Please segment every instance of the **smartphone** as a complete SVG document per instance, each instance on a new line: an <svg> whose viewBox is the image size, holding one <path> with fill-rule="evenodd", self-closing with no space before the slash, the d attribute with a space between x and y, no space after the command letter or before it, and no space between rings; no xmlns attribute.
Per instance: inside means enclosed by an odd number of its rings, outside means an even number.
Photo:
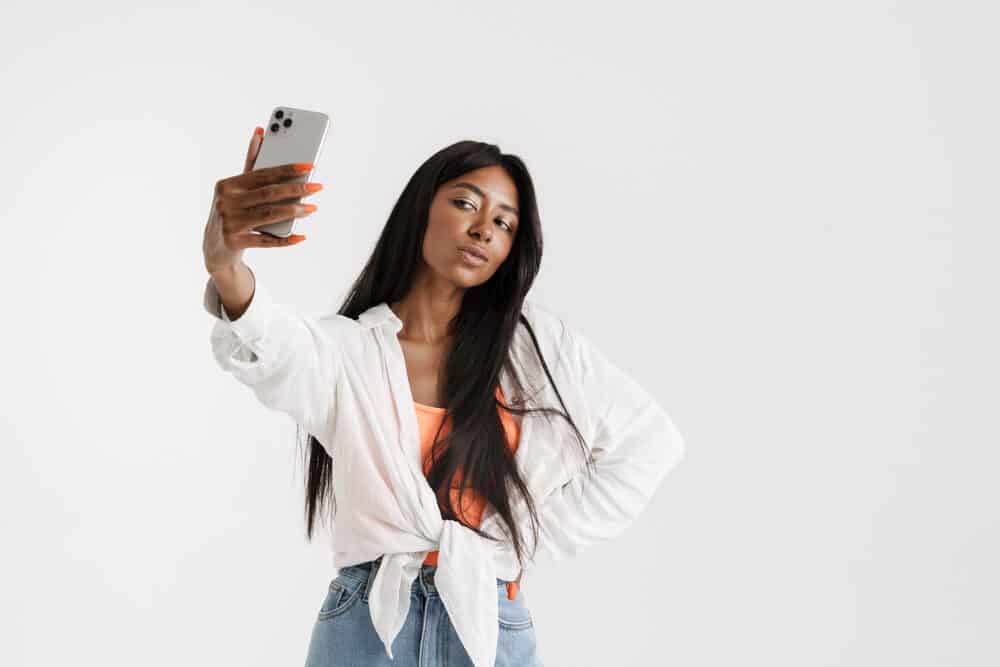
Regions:
<svg viewBox="0 0 1000 667"><path fill-rule="evenodd" d="M290 163L310 163L315 165L318 161L330 122L326 113L284 106L278 106L273 109L264 128L262 143L253 166L253 170ZM255 231L283 238L291 236L300 217L291 218L255 227ZM308 182L316 168L284 182ZM284 204L301 203L302 196L273 202L273 204Z"/></svg>

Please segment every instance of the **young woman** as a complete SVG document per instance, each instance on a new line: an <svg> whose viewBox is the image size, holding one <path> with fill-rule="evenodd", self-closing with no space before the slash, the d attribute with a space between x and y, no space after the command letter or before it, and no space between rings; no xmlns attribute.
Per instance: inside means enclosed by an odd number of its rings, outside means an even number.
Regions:
<svg viewBox="0 0 1000 667"><path fill-rule="evenodd" d="M242 173L217 182L203 244L208 279L204 306L216 319L210 340L217 363L253 391L263 405L288 415L310 435L305 511L309 540L321 511L329 507L337 576L329 583L313 629L306 662L310 667L352 665L541 665L533 622L519 585L522 571L543 559L560 560L621 533L647 504L662 479L684 455L684 442L669 416L649 394L558 315L526 297L542 263L542 232L532 181L523 161L491 144L463 140L434 153L413 174L391 212L372 253L338 312L317 318L300 315L272 298L241 258L248 247L286 247L304 238L276 239L251 231L255 226L311 213L309 205L272 203L308 195L319 188L295 182L297 164L253 170L262 135L252 138Z"/></svg>

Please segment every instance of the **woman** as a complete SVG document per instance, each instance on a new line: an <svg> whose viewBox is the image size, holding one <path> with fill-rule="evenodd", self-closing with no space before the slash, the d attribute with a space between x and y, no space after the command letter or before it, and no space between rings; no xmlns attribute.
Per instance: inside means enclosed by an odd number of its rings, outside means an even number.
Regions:
<svg viewBox="0 0 1000 667"><path fill-rule="evenodd" d="M214 358L270 408L287 414L310 435L306 489L307 536L311 539L318 514L331 505L337 574L324 595L308 649L307 665L541 665L533 622L519 585L525 567L542 559L560 560L593 543L611 539L631 523L684 452L683 440L661 405L555 313L525 298L541 265L542 234L532 181L522 160L484 142L460 141L437 152L416 170L396 203L372 253L338 312L319 318L300 315L271 298L241 257L247 247L284 247L301 241L254 234L253 227L311 213L306 205L272 203L305 196L318 188L295 182L296 164L252 170L262 138L259 127L250 143L243 173L218 181L203 244L208 279L204 307L217 318L211 336Z"/></svg>

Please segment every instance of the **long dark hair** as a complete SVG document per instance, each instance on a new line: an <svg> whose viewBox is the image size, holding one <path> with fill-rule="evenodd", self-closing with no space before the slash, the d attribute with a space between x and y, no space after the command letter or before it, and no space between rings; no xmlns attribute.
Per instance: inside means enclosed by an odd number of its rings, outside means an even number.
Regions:
<svg viewBox="0 0 1000 667"><path fill-rule="evenodd" d="M443 395L447 407L434 438L427 480L437 496L443 518L459 521L487 539L498 539L463 521L452 506L449 489L456 488L460 496L471 489L493 505L507 527L503 529L523 568L525 561L524 538L514 520L508 488L517 489L531 516L534 546L538 539L538 515L529 489L518 472L497 409L522 415L533 412L561 415L570 424L582 448L588 468L593 464L591 453L555 385L531 325L521 312L523 301L540 268L543 247L542 232L532 180L523 161L516 155L502 153L497 145L464 139L440 150L425 161L411 177L392 210L373 251L338 313L353 319L380 302L393 303L402 299L411 287L419 261L431 203L439 185L472 170L497 165L505 169L517 187L520 226L509 255L488 281L465 291L459 312L448 326L455 343L446 356ZM508 353L518 322L526 326L542 366L564 410L505 406L495 395L501 369L505 364L519 393L524 389ZM312 539L316 518L331 498L336 512L331 483L334 462L315 436L309 434L305 508L308 540ZM444 419L453 419L450 433L438 441ZM453 483L457 472L462 476L460 486Z"/></svg>

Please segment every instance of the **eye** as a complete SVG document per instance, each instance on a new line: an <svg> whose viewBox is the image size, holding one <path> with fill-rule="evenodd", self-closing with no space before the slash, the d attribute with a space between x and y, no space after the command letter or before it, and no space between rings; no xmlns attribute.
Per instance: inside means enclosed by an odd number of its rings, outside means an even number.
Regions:
<svg viewBox="0 0 1000 667"><path fill-rule="evenodd" d="M475 211L475 206L467 200L463 199L454 199L453 202L457 207L467 211L468 209L463 208L462 204L468 204ZM507 231L513 232L513 228L512 224L502 219L497 219L501 222L506 226Z"/></svg>

